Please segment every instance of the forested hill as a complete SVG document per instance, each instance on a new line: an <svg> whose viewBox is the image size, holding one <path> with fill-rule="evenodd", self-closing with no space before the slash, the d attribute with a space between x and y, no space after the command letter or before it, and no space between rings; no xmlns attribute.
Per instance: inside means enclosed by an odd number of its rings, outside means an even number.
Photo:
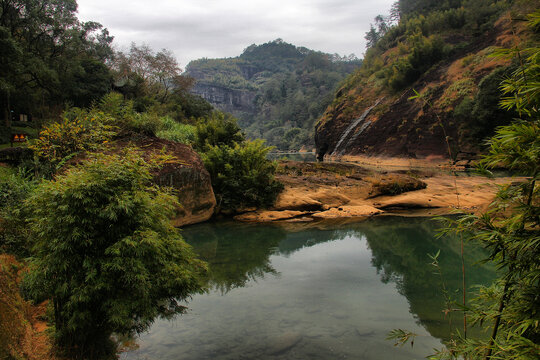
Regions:
<svg viewBox="0 0 540 360"><path fill-rule="evenodd" d="M250 45L239 57L220 59L200 59L189 63L186 69L187 74L197 80L192 92L202 97L221 110L229 112L238 117L240 125L249 138L265 138L269 144L282 149L299 149L304 146L314 148L313 135L314 124L330 103L337 86L346 76L354 71L362 62L353 55L344 57L318 52L302 47L298 47L278 39L261 45Z"/></svg>
<svg viewBox="0 0 540 360"><path fill-rule="evenodd" d="M316 126L316 143L319 156L330 155L358 154L415 157L438 156L469 159L482 150L483 140L492 134L496 126L508 124L517 115L499 108L501 81L517 69L519 64L511 60L513 52L500 49L524 49L539 43L538 29L526 25L527 15L538 9L540 1L534 0L399 0L394 4L388 16L378 16L366 36L369 46L360 69L346 79L328 108Z"/></svg>

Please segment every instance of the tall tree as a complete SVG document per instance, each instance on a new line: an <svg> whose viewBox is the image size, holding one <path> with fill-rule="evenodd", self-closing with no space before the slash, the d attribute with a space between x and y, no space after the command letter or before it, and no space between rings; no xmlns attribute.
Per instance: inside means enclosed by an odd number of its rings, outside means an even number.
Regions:
<svg viewBox="0 0 540 360"><path fill-rule="evenodd" d="M7 50L1 55L2 67L0 71L0 105L4 113L14 110L30 112L37 110L40 105L50 107L68 102L78 105L86 105L89 100L99 98L109 90L111 81L108 70L104 64L113 55L110 46L113 38L98 22L81 22L76 18L77 4L75 0L0 0L0 40Z"/></svg>

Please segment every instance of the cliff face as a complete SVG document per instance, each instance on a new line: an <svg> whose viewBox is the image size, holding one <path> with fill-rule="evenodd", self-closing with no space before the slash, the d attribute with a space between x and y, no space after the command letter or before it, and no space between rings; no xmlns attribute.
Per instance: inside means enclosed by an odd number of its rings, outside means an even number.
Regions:
<svg viewBox="0 0 540 360"><path fill-rule="evenodd" d="M503 15L488 29L477 35L455 30L439 35L447 53L421 74L410 85L397 90L390 85L407 62L407 50L414 54L415 50L407 49L404 34L395 42L397 46L389 46L375 58L370 60L376 70L361 69L347 79L344 85L337 92L333 101L315 127L315 140L318 158L322 159L326 156L354 155L410 157L415 158L437 157L452 158L456 160L474 158L482 149L483 140L493 132L494 128L507 122L515 115L499 109L498 104L500 93L499 86L505 75L512 71L510 60L492 55L498 47L513 47L529 36L526 29L511 23L510 17ZM427 34L425 43L435 42L433 35Z"/></svg>
<svg viewBox="0 0 540 360"><path fill-rule="evenodd" d="M228 88L223 86L208 84L201 82L197 82L191 91L195 94L200 96L222 111L232 113L241 112L253 114L255 113L255 106L254 102L256 95L255 91Z"/></svg>

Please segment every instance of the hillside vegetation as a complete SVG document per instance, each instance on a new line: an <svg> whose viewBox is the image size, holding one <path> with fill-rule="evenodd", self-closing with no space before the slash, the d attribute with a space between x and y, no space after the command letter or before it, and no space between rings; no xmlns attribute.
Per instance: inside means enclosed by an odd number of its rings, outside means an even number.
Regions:
<svg viewBox="0 0 540 360"><path fill-rule="evenodd" d="M351 154L382 155L416 157L439 156L456 158L470 158L481 151L483 140L492 134L497 126L508 124L516 114L497 107L501 94L499 87L501 80L511 74L518 64L507 57L494 57L500 48L523 47L538 40L538 34L525 26L525 14L537 9L538 1L504 0L495 1L481 0L450 0L446 1L400 0L392 7L389 17L378 16L366 36L369 46L361 68L347 78L316 125L316 143L319 156Z"/></svg>
<svg viewBox="0 0 540 360"><path fill-rule="evenodd" d="M239 57L222 59L202 59L190 62L187 67L187 73L197 80L193 91L220 109L229 112L239 118L239 124L249 138L264 138L270 144L282 149L298 149L304 146L313 147L313 130L314 124L332 100L332 95L340 81L362 63L353 55L343 57L323 53L292 45L278 39L261 45L249 45Z"/></svg>

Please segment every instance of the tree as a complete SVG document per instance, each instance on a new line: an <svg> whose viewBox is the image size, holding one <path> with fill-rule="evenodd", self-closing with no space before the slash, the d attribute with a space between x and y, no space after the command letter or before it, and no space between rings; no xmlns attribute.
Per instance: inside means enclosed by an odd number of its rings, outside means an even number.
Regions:
<svg viewBox="0 0 540 360"><path fill-rule="evenodd" d="M77 167L68 170L53 181L44 181L26 202L29 213L28 223L34 238L31 271L24 281L26 293L35 298L50 299L53 308L56 341L70 355L82 358L101 358L115 353L110 337L112 333L129 334L146 330L157 316L171 316L184 310L180 302L201 289L200 277L205 273L205 264L196 259L190 248L171 224L170 219L179 205L175 196L151 185L152 169L159 164L158 160L146 161L131 148L117 155L94 155Z"/></svg>
<svg viewBox="0 0 540 360"><path fill-rule="evenodd" d="M164 49L156 53L146 44L138 45L133 42L128 53L117 52L116 56L116 60L113 65L118 83L135 82L137 78L142 79L144 85L142 93L137 96L145 95L149 96L163 103L167 102L170 96L171 90L178 86L180 87L186 83L184 79L179 79L181 71L175 58L170 50Z"/></svg>
<svg viewBox="0 0 540 360"><path fill-rule="evenodd" d="M112 39L107 30L95 22L79 22L76 16L77 5L75 0L0 0L0 40L3 52L0 56L2 64L0 71L0 106L6 114L12 109L31 113L45 107L53 108L68 101L76 105L86 105L87 102L100 97L109 91L111 84L107 68L103 66L95 66L94 61L103 63L109 60L112 54L110 46ZM72 90L76 90L87 85L87 90L74 94Z"/></svg>

